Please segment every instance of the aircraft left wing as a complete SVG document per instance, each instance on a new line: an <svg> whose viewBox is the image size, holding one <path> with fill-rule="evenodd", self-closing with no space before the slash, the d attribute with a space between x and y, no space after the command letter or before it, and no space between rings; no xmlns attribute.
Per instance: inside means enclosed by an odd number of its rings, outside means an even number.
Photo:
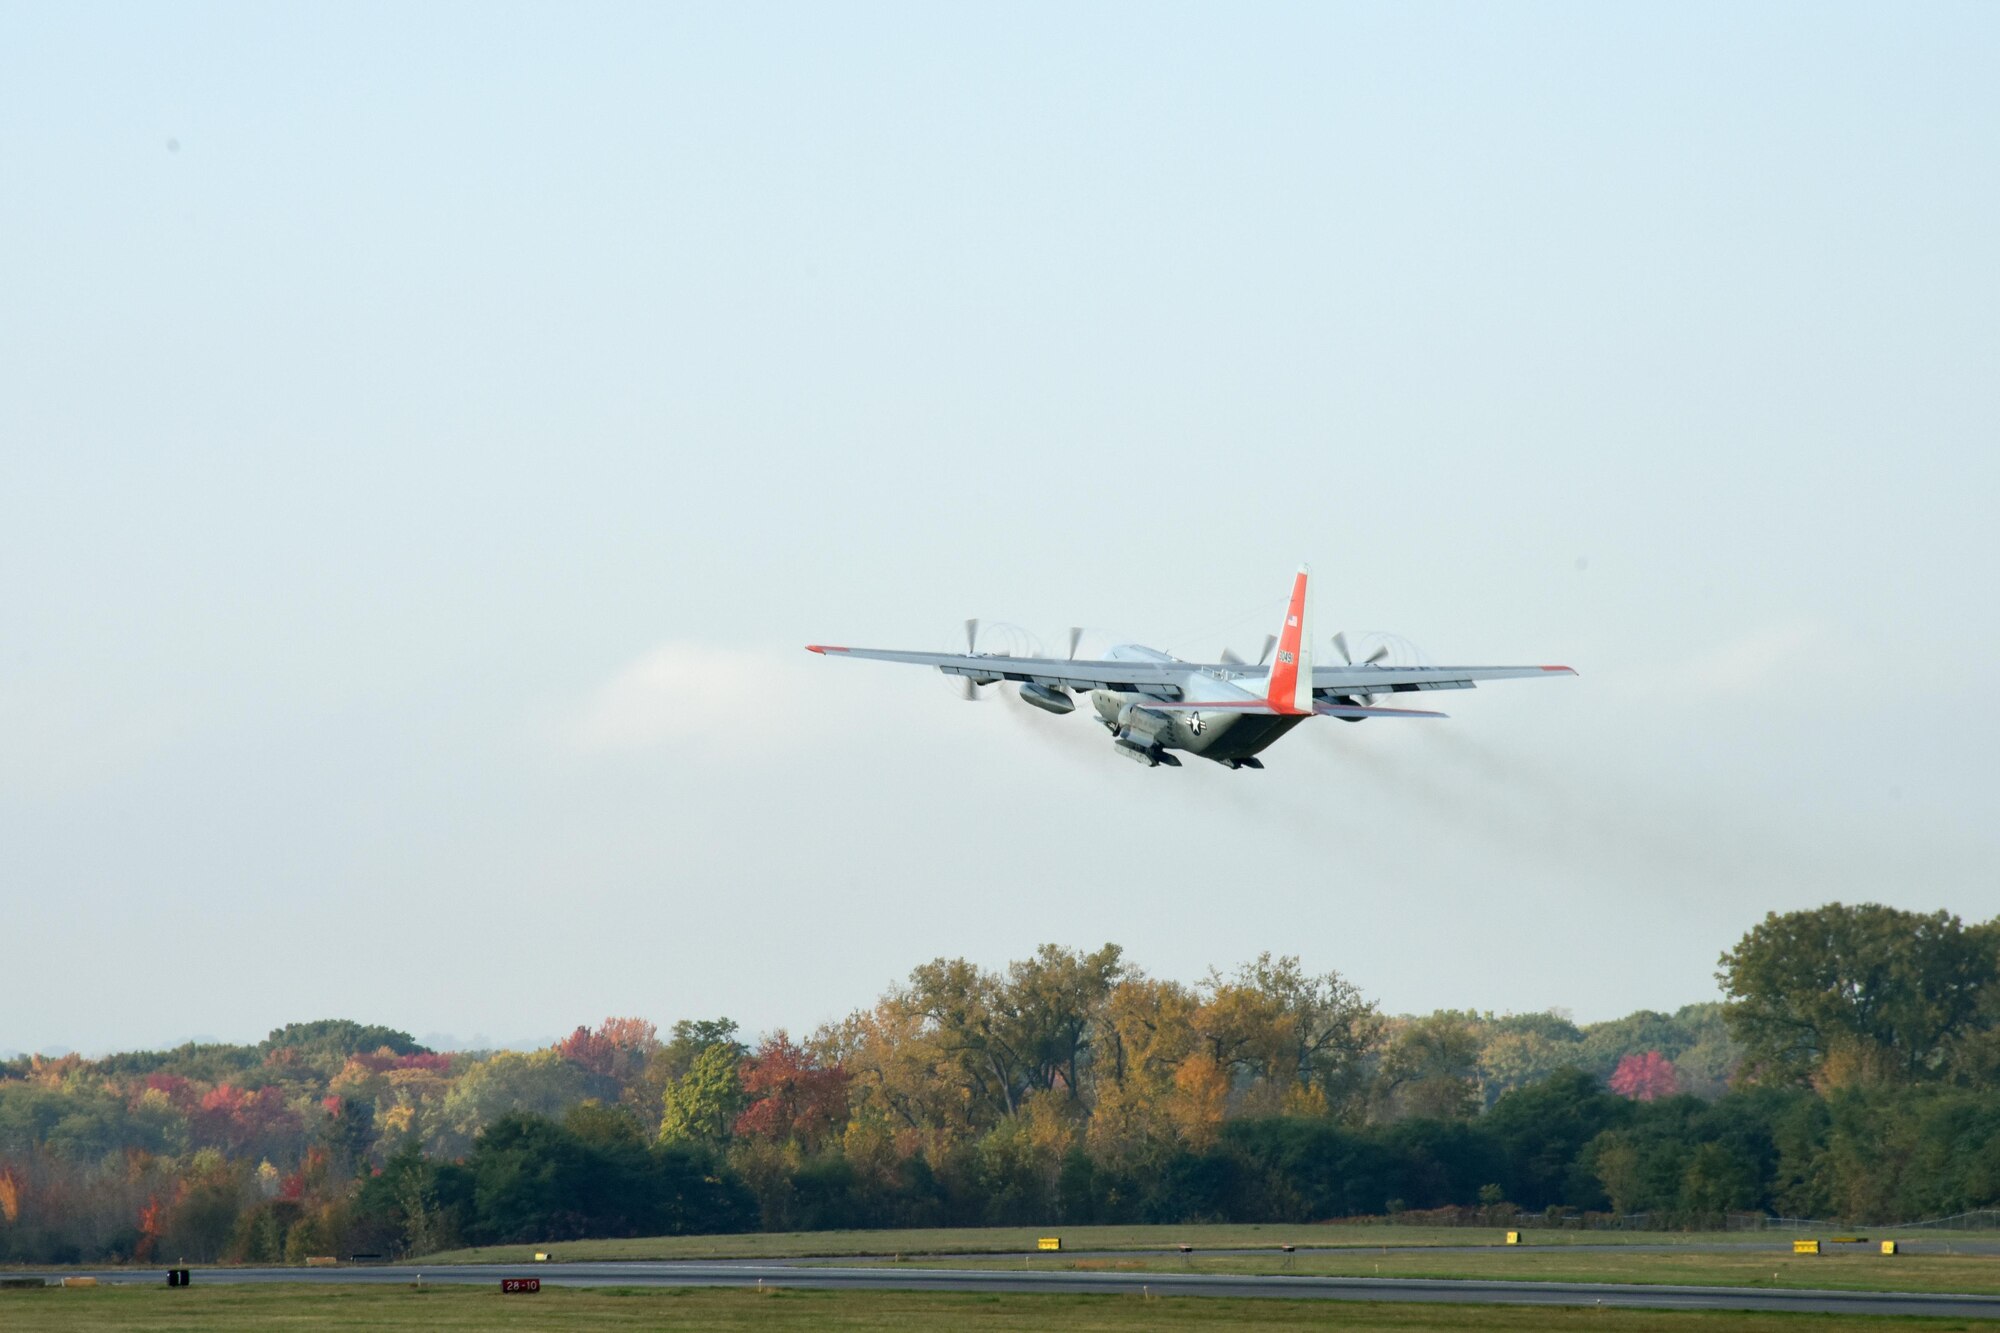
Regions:
<svg viewBox="0 0 2000 1333"><path fill-rule="evenodd" d="M1181 683L1191 669L1187 664L1137 661L1079 660L982 654L962 654L873 649L811 644L807 651L828 655L927 666L983 683L1005 680L1035 683L1075 690L1105 689L1129 693L1159 693L1178 697Z"/></svg>

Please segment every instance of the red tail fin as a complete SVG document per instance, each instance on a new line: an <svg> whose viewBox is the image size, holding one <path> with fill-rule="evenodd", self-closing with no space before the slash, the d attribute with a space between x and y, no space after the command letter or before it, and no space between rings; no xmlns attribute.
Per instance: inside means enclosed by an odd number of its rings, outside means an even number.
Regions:
<svg viewBox="0 0 2000 1333"><path fill-rule="evenodd" d="M1309 714L1313 712L1308 593L1309 568L1302 565L1295 578L1284 623L1280 630L1267 688L1267 702L1280 714Z"/></svg>

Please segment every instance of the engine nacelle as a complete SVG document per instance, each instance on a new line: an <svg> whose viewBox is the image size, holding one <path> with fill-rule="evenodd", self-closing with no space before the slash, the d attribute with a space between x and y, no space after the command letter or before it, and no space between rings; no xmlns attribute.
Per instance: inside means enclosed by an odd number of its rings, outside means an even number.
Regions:
<svg viewBox="0 0 2000 1333"><path fill-rule="evenodd" d="M1053 714L1062 715L1074 712L1075 702L1069 695L1059 690L1033 682L1020 684L1019 695L1022 701Z"/></svg>
<svg viewBox="0 0 2000 1333"><path fill-rule="evenodd" d="M1167 714L1132 703L1127 703L1120 710L1117 717L1117 725L1122 733L1143 738L1149 743L1157 743L1160 736L1171 728L1172 720Z"/></svg>

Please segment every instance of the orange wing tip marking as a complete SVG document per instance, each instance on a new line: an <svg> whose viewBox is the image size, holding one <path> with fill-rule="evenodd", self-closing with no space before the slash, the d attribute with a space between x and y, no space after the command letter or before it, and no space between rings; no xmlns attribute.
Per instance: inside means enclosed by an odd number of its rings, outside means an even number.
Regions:
<svg viewBox="0 0 2000 1333"><path fill-rule="evenodd" d="M806 646L807 651L819 654L834 653L844 653L850 650L845 647L828 645L810 644Z"/></svg>
<svg viewBox="0 0 2000 1333"><path fill-rule="evenodd" d="M1544 665L1539 668L1545 672L1575 675L1579 674L1573 668L1563 665Z"/></svg>

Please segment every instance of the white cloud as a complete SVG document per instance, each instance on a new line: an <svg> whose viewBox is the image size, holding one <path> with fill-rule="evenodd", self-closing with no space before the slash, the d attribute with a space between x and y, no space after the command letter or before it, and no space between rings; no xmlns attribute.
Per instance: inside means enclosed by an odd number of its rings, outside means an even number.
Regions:
<svg viewBox="0 0 2000 1333"><path fill-rule="evenodd" d="M804 718L798 668L770 654L685 642L670 642L655 647L617 672L591 695L576 718L570 734L575 746L589 752L636 751L693 743L762 741L795 730Z"/></svg>

